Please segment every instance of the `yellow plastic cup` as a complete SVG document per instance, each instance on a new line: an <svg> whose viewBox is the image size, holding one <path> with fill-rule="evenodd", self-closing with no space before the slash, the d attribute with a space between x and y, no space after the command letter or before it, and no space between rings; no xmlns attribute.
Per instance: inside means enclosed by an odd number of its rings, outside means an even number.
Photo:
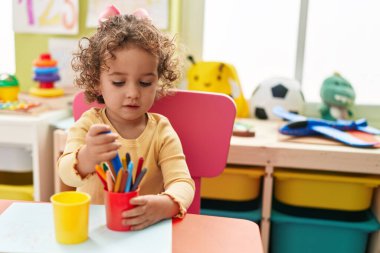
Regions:
<svg viewBox="0 0 380 253"><path fill-rule="evenodd" d="M54 220L55 228L55 235L56 239L59 243L66 244L75 244L83 242L88 239L88 227L89 213L90 195L86 193L73 191L67 191L54 194L50 199L52 203L53 207Z"/></svg>

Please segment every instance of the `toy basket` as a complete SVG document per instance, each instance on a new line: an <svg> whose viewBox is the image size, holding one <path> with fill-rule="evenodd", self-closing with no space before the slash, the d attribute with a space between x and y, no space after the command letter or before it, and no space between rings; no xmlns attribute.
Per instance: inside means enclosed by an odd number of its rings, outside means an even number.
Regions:
<svg viewBox="0 0 380 253"><path fill-rule="evenodd" d="M272 210L271 219L271 232L270 247L272 253L318 253L322 252L327 253L365 253L369 234L374 231L379 229L380 226L370 211L366 211L366 220L358 222L342 221L328 220L313 218L298 217L282 213L278 211Z"/></svg>
<svg viewBox="0 0 380 253"><path fill-rule="evenodd" d="M33 201L33 185L32 172L8 172L0 171L0 199L21 200L28 200Z"/></svg>
<svg viewBox="0 0 380 253"><path fill-rule="evenodd" d="M258 198L260 192L261 180L261 176L264 175L264 169L257 167L235 167L229 166L224 170L222 174L217 177L211 178L202 178L201 187L201 198L235 201L249 201Z"/></svg>
<svg viewBox="0 0 380 253"><path fill-rule="evenodd" d="M274 171L274 176L275 180L274 189L275 198L282 203L295 206L350 211L361 211L370 208L374 188L380 185L380 177L367 175L327 172L321 172L299 171L293 170L282 169Z"/></svg>

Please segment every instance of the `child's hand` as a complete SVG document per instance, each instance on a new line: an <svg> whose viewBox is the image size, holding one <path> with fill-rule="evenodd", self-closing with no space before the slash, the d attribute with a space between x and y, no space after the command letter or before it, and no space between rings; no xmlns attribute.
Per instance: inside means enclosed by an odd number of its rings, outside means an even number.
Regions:
<svg viewBox="0 0 380 253"><path fill-rule="evenodd" d="M105 132L110 131L109 126L104 124L95 124L90 127L85 139L85 144L80 150L78 154L78 164L77 168L80 173L84 175L94 171L95 165L101 163L99 162L108 161L114 158L117 154L117 149L121 146L116 140L118 136L113 133L105 134Z"/></svg>
<svg viewBox="0 0 380 253"><path fill-rule="evenodd" d="M170 218L179 213L179 208L178 204L173 201L169 196L165 195L145 195L130 199L130 204L137 206L130 210L125 211L122 213L123 221L123 225L130 225L132 230L140 230L158 222L163 219Z"/></svg>

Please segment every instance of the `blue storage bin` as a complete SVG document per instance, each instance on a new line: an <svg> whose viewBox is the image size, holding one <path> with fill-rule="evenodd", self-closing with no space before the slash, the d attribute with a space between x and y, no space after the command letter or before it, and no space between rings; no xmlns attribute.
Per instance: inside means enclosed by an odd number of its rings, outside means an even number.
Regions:
<svg viewBox="0 0 380 253"><path fill-rule="evenodd" d="M380 229L380 225L369 211L366 212L367 218L365 221L356 222L346 221L327 220L314 218L298 217L289 215L273 210L272 209L271 220L271 232L270 243L271 253L360 253L365 253L369 233Z"/></svg>

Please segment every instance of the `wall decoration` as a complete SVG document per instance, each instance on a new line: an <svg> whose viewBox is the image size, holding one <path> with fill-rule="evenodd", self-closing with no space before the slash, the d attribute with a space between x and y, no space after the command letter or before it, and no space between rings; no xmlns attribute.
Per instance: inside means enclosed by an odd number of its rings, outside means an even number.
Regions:
<svg viewBox="0 0 380 253"><path fill-rule="evenodd" d="M30 0L13 0L13 28L16 33L33 33L56 34L78 34L78 13L79 9L78 0L40 0L36 1Z"/></svg>
<svg viewBox="0 0 380 253"><path fill-rule="evenodd" d="M73 87L74 79L75 74L71 67L71 61L73 57L73 53L77 50L78 46L78 39L50 38L48 41L48 51L52 53L53 58L57 60L61 78L57 83L57 87Z"/></svg>

